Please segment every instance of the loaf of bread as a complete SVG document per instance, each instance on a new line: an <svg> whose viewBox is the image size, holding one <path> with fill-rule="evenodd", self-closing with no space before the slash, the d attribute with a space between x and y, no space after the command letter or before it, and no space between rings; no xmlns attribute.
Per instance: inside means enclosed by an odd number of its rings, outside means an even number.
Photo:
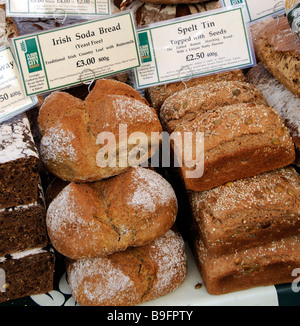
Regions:
<svg viewBox="0 0 300 326"><path fill-rule="evenodd" d="M300 176L294 168L288 167L261 174L256 176L239 180L202 192L193 192L189 193L189 197L195 231L200 234L202 240L208 251L213 254L220 255L232 253L237 250L243 250L258 246L293 235L299 234L300 230Z"/></svg>
<svg viewBox="0 0 300 326"><path fill-rule="evenodd" d="M294 94L300 98L300 45L299 38L296 33L293 32L288 23L287 17L281 17L278 21L274 19L261 30L258 35L255 44L255 50L257 58L264 64L271 74L290 90Z"/></svg>
<svg viewBox="0 0 300 326"><path fill-rule="evenodd" d="M127 10L132 10L134 14L136 25L139 27L163 21L185 16L219 8L223 7L219 1L201 2L192 3L188 3L168 4L169 5L144 2L140 1L124 0L120 6L122 11Z"/></svg>
<svg viewBox="0 0 300 326"><path fill-rule="evenodd" d="M238 251L221 256L211 254L199 239L195 243L194 250L196 263L198 266L204 284L209 294L218 295L248 289L260 286L267 286L279 284L290 283L294 281L293 270L300 267L300 240L299 236L294 236L275 241L273 241L265 245L244 250Z"/></svg>
<svg viewBox="0 0 300 326"><path fill-rule="evenodd" d="M204 191L232 181L256 175L292 164L295 160L295 149L290 135L281 118L275 110L263 104L247 103L240 103L209 110L190 122L186 122L175 129L175 133L183 139L186 132L197 133L204 133L204 152L197 152L197 140L193 139L190 144L180 144L172 143L172 148L179 162L183 155L182 163L179 168L187 190L198 191ZM198 156L193 160L185 159L185 155L192 155L185 150L190 145L190 151ZM201 168L201 154L203 158L204 170L202 175L197 175Z"/></svg>
<svg viewBox="0 0 300 326"><path fill-rule="evenodd" d="M165 235L142 247L128 249L124 252L120 252L101 258L77 260L67 260L67 266L68 282L70 286L73 298L82 306L131 306L155 299L167 294L173 291L181 285L185 278L187 269L183 238L171 229Z"/></svg>
<svg viewBox="0 0 300 326"><path fill-rule="evenodd" d="M163 128L171 134L177 127L193 120L205 113L211 111L216 108L228 105L240 103L249 103L253 102L265 104L266 106L267 103L258 89L252 85L241 81L210 81L179 91L166 99L163 104L160 111L160 118Z"/></svg>
<svg viewBox="0 0 300 326"><path fill-rule="evenodd" d="M259 62L257 65L249 70L246 75L246 79L248 82L253 84L260 90L270 106L272 107L282 116L295 144L296 154L296 159L295 164L300 167L300 99L291 92L282 84L267 70L262 62Z"/></svg>
<svg viewBox="0 0 300 326"><path fill-rule="evenodd" d="M111 178L92 183L70 183L53 199L48 208L46 220L48 233L51 241L56 250L65 256L74 259L91 258L107 255L117 251L124 251L127 247L144 245L165 234L174 224L177 214L177 198L171 185L162 177L151 169L139 167L132 167L123 173Z"/></svg>
<svg viewBox="0 0 300 326"><path fill-rule="evenodd" d="M40 151L44 165L50 172L61 179L72 182L87 182L100 180L123 172L136 162L140 164L147 161L149 157L155 153L159 146L159 135L162 129L159 119L155 110L148 105L146 100L136 91L128 85L115 80L98 80L89 95L83 101L65 92L57 91L50 94L45 100L39 112L38 123L42 135ZM142 131L144 139L140 136Z"/></svg>
<svg viewBox="0 0 300 326"><path fill-rule="evenodd" d="M171 83L155 86L145 89L145 96L148 101L153 108L159 113L162 105L166 99L175 93L182 90L201 84L216 82L227 81L244 81L245 79L243 72L240 70L231 71L209 75L204 76L178 82Z"/></svg>

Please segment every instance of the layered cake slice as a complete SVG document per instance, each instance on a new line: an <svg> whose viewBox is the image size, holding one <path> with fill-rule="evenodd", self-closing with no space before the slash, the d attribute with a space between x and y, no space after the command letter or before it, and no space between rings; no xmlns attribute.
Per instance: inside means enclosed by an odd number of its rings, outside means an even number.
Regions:
<svg viewBox="0 0 300 326"><path fill-rule="evenodd" d="M5 121L0 124L0 209L10 207L35 203L38 196L39 172L40 161L38 152L32 136L29 121L25 113L24 113L9 120Z"/></svg>

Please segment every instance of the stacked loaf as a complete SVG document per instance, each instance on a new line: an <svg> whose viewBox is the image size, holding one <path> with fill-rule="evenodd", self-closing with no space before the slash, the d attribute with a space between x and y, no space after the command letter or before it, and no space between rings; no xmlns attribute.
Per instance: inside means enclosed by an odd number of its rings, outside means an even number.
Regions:
<svg viewBox="0 0 300 326"><path fill-rule="evenodd" d="M55 185L50 188L47 197L49 201L46 220L49 237L56 250L66 257L68 278L73 297L81 305L134 305L162 296L176 289L186 277L186 258L182 236L173 228L177 215L177 198L171 185L160 175L150 168L138 166L146 162L158 149L160 141L150 134L159 134L162 129L156 112L139 93L126 84L113 80L98 80L93 89L85 99L81 100L65 92L53 92L45 100L40 109L38 120L41 133L41 156L46 168L59 179L59 190L55 191ZM147 140L143 143L138 136L142 131ZM106 164L99 164L100 155L106 160ZM131 164L133 156L137 156L136 164ZM119 128L126 125L126 133ZM110 142L110 137L114 138L115 142Z"/></svg>
<svg viewBox="0 0 300 326"><path fill-rule="evenodd" d="M299 243L298 237L300 224L299 202L300 198L300 176L290 165L295 162L295 150L293 140L282 118L253 84L247 82L242 73L239 78L219 79L220 75L210 76L210 82L200 78L191 86L184 86L182 90L171 92L164 99L159 99L166 94L163 87L147 90L148 94L154 94L154 101L162 101L158 108L162 125L165 131L184 137L185 133L195 134L199 131L203 136L203 151L198 155L204 164L203 174L196 178L190 177L191 166L185 166L185 157L176 158L183 163L177 169L186 192L191 215L188 223L186 213L181 224L184 234L191 246L198 267L208 292L212 294L221 294L250 288L256 286L292 282L292 270L300 264ZM181 151L172 145L175 157L184 153L184 145ZM194 137L190 147L195 155L197 141ZM178 87L179 83L167 85L167 89Z"/></svg>
<svg viewBox="0 0 300 326"><path fill-rule="evenodd" d="M295 143L296 151L296 163L299 167L300 153L300 86L300 45L298 36L291 29L285 16L277 20L268 20L259 30L256 34L254 45L256 55L259 61L258 65L250 70L246 76L247 81L255 85L261 92L271 106L277 110L279 114L283 117Z"/></svg>
<svg viewBox="0 0 300 326"><path fill-rule="evenodd" d="M53 286L54 264L54 253L47 248L49 244L46 229L46 211L43 192L39 178L39 155L33 139L28 118L24 113L0 124L0 226L0 234L1 238L0 251L1 286L0 293L0 302L6 301L30 295L44 293L52 290Z"/></svg>

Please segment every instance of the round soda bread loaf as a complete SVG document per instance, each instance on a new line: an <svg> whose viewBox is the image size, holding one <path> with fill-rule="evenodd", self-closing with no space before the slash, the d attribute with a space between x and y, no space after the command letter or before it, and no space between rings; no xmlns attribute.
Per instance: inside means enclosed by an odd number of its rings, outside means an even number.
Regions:
<svg viewBox="0 0 300 326"><path fill-rule="evenodd" d="M71 95L66 92L58 91L51 93L45 100L40 109L38 120L39 127L42 135L40 151L43 162L49 171L61 179L72 182L88 182L100 180L120 173L126 170L132 165L137 165L147 161L149 157L155 153L159 146L159 134L162 130L159 119L155 111L141 95L127 84L114 80L98 80L92 90L84 101ZM158 137L151 137L154 133Z"/></svg>
<svg viewBox="0 0 300 326"><path fill-rule="evenodd" d="M46 219L47 229L51 242L58 252L71 259L93 258L99 256L104 256L117 251L122 251L131 246L139 246L144 245L165 234L174 224L177 214L177 200L174 190L166 180L153 170L140 167L132 167L125 172L111 178L92 183L70 183L53 199L48 208Z"/></svg>
<svg viewBox="0 0 300 326"><path fill-rule="evenodd" d="M173 291L181 285L185 278L187 270L186 257L184 249L184 242L181 235L170 229L166 234L147 245L136 248L130 248L123 252L118 252L103 258L76 260L67 260L67 268L68 280L71 290L73 298L82 306L133 306L165 295Z"/></svg>

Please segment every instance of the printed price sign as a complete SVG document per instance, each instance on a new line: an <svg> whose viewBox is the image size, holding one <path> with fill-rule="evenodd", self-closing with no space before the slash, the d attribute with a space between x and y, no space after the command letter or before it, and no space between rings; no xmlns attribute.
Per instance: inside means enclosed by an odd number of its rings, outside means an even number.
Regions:
<svg viewBox="0 0 300 326"><path fill-rule="evenodd" d="M241 6L228 9L224 8L220 10L212 11L208 14L201 14L191 15L186 18L169 21L151 27L138 30L141 58L142 56L142 65L135 69L136 87L140 88L152 86L168 82L172 82L188 78L230 70L239 69L249 67L255 65L255 57L253 49L245 23L242 8Z"/></svg>
<svg viewBox="0 0 300 326"><path fill-rule="evenodd" d="M19 78L19 72L11 50L9 47L1 47L0 50L0 122L1 122L29 109L38 103L36 97L25 97L22 88Z"/></svg>
<svg viewBox="0 0 300 326"><path fill-rule="evenodd" d="M265 1L257 0L222 0L223 6L230 6L240 4L244 4L246 8L247 18L247 22L251 23L255 23L270 16L277 15L284 13L284 1L276 0L263 0Z"/></svg>
<svg viewBox="0 0 300 326"><path fill-rule="evenodd" d="M137 41L136 33L131 12L127 12L98 20L89 21L84 23L65 27L54 30L13 38L12 43L15 50L26 95L31 95L68 87L121 72L138 67L141 61Z"/></svg>
<svg viewBox="0 0 300 326"><path fill-rule="evenodd" d="M110 0L42 0L7 0L6 8L6 12L8 17L18 17L22 16L35 17L47 17L61 14L69 16L84 16L105 15L109 15L111 10L110 5Z"/></svg>

